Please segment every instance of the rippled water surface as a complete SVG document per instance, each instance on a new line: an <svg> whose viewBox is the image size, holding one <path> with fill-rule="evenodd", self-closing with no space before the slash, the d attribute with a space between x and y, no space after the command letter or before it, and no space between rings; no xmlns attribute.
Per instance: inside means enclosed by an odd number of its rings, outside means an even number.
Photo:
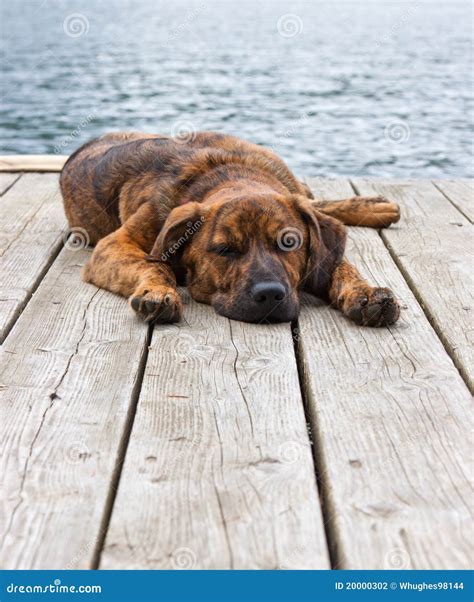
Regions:
<svg viewBox="0 0 474 602"><path fill-rule="evenodd" d="M195 129L212 129L232 133L274 148L298 174L434 177L472 176L472 120L471 37L472 11L470 2L392 2L374 1L354 2L211 0L182 1L124 0L65 2L50 0L1 1L1 43L3 58L0 153L69 153L86 140L107 131L132 129L166 133L186 133Z"/></svg>

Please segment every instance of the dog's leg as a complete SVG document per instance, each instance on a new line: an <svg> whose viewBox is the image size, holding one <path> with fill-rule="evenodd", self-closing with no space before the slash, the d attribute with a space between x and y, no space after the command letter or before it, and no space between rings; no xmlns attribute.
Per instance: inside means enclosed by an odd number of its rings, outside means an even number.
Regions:
<svg viewBox="0 0 474 602"><path fill-rule="evenodd" d="M400 312L399 306L391 290L387 288L379 288L370 286L361 276L356 268L344 259L335 269L332 276L328 293L331 303L339 309L349 318L360 325L369 326L386 326L395 323L398 319Z"/></svg>
<svg viewBox="0 0 474 602"><path fill-rule="evenodd" d="M163 263L151 263L146 259L155 241L157 234L163 223L155 208L148 203L140 207L120 228L99 241L84 269L83 279L98 286L129 298L130 306L146 321L171 322L179 321L182 311L182 304L176 289L176 280L173 272L169 266Z"/></svg>
<svg viewBox="0 0 474 602"><path fill-rule="evenodd" d="M362 226L376 228L384 228L396 222L400 219L400 210L398 204L390 201L382 196L372 197L356 196L351 198L338 201L328 201L316 200L312 201L313 207L325 214L335 218L347 225L352 226Z"/></svg>

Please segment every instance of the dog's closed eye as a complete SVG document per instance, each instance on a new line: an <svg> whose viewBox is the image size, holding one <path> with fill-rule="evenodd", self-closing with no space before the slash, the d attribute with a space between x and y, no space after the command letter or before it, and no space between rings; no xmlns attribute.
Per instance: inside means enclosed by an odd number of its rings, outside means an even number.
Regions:
<svg viewBox="0 0 474 602"><path fill-rule="evenodd" d="M223 257L229 257L236 258L241 256L243 254L239 250L228 244L222 243L217 245L209 247L208 251L216 254Z"/></svg>

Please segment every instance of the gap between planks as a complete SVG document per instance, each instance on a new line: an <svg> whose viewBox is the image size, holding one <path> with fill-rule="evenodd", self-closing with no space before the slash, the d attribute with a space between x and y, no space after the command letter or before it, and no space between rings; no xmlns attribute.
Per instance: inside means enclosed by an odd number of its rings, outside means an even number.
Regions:
<svg viewBox="0 0 474 602"><path fill-rule="evenodd" d="M179 568L235 569L330 568L315 476L289 324L259 325L232 322L216 314L212 308L196 303L185 292L185 319L181 324L155 327L129 446L100 563L100 569L125 568L167 569L180 567L180 554L190 563Z"/></svg>
<svg viewBox="0 0 474 602"><path fill-rule="evenodd" d="M141 393L141 389L143 374L146 368L148 351L145 351L139 363L138 375L132 392L130 404L124 423L124 429L118 443L116 460L114 465L111 469L110 483L104 503L104 507L102 516L98 524L96 533L88 542L95 542L93 546L89 543L84 544L84 539L80 540L81 546L72 541L68 552L69 564L77 561L81 567L95 567L99 566L102 548L107 534L109 522L113 514L116 492L122 477L122 467L123 461L126 456L133 425L135 419L138 399ZM56 278L58 274L63 269L65 258L69 255L69 259L73 259L68 249L64 249L61 254L61 245L54 256L50 254L48 265L40 272L36 274L36 279L30 291L30 294L24 305L18 311L16 318L20 318L20 320L15 320L15 328L11 323L9 333L22 333L26 335L25 329L21 328L26 321L31 320L32 312L37 315L41 305L42 301L50 285L51 278ZM313 540L306 544L306 548L301 553L305 556L301 560L304 565L309 567L320 566L325 566L325 559L326 541L322 530L318 531L314 526L318 524L319 500L315 486L313 490L314 496L314 509L310 510L308 505L311 497L310 495L305 503L308 507L306 518L310 520L306 526L305 537L307 537L308 533L313 535ZM28 192L35 197L35 202L38 206L36 210L39 211L43 206L43 200L38 198L38 177L44 183L43 178L49 178L52 176L41 176L38 174L30 174L22 178L23 184L22 193L18 189L16 196L24 197ZM280 560L276 557L258 560L257 558L255 562L260 563L264 563L263 566L273 567L280 562L289 562L290 564L295 561L291 557L294 551L293 547L289 545L285 548L291 558L285 558L285 553ZM47 566L50 561L44 549L42 551L35 549L30 555L36 557L36 560L24 558L24 562L31 562L36 568ZM31 447L31 453L36 454L37 438L41 431L41 441L44 437L42 424L46 421L45 428L49 423L49 413L54 403L48 405L45 411L37 434L30 443ZM31 489L30 481L37 479L39 467L35 467L34 458L28 461L25 474L23 478L26 479L27 486ZM55 391L59 388L68 390L70 378L69 361L66 370L60 380L59 384L56 384ZM314 475L310 469L313 466L311 461L305 463L307 472L305 486L308 492L311 490L311 480L316 485ZM18 347L18 336L7 337L6 351L8 354L12 344L16 350ZM18 524L17 517L13 514L12 535L19 536L21 529ZM92 524L86 529L84 524L84 533L90 537L93 530ZM21 493L19 511L23 514L25 511ZM91 290L89 286L78 283L81 291ZM39 287L38 296L31 302L32 293ZM250 550L238 550L238 557L241 553L245 554L250 554ZM70 508L72 522L74 522L74 507ZM17 556L18 550L15 550L13 554L15 557L15 562L19 562ZM26 353L25 362L28 362L26 356L30 357L26 349L21 353ZM270 507L273 499L271 495L267 502ZM58 525L49 525L51 530L57 529ZM223 513L227 512L225 503L221 509ZM305 428L301 433L302 437L307 436ZM80 252L76 257L83 259L84 255ZM288 339L292 353L291 334ZM61 215L60 203L55 203ZM75 392L82 395L87 393L85 389L81 392ZM68 340L64 340L63 345L69 345ZM211 312L213 315L213 311L209 307L205 311ZM27 522L31 517L27 514L25 518ZM101 295L109 296L108 293L101 292ZM235 545L231 540L228 547ZM299 533L296 531L296 540L298 540ZM227 321L219 318L222 324ZM49 348L50 344L45 343L44 346ZM60 252L60 259L55 260ZM87 386L87 380L82 386ZM97 509L94 514L97 518ZM297 543L294 548L298 550ZM48 336L54 336L52 332ZM87 487L87 481L83 485ZM303 512L299 508L298 513ZM240 331L240 326L236 328ZM55 407L52 411L56 412ZM303 445L302 440L299 444ZM50 554L54 555L53 550ZM61 544L55 547L61 547ZM117 300L118 303L122 300ZM47 187L49 190L49 183Z"/></svg>
<svg viewBox="0 0 474 602"><path fill-rule="evenodd" d="M64 235L67 230L58 184L58 176L51 174L28 174L14 180L0 199L0 232L2 248L0 259L1 292L0 305L0 344L4 341L64 246Z"/></svg>
<svg viewBox="0 0 474 602"><path fill-rule="evenodd" d="M432 183L448 200L453 206L457 209L472 223L474 222L474 181L471 179L458 179L454 180L433 180Z"/></svg>
<svg viewBox="0 0 474 602"><path fill-rule="evenodd" d="M349 183L356 194L382 194L400 203L402 209L401 228L379 230L379 235L410 289L471 393L474 393L474 380L472 372L472 323L469 319L469 314L472 310L472 279L467 268L463 271L463 265L469 266L468 252L472 247L472 235L468 231L471 227L470 219L431 182L370 180L360 179ZM426 201L417 203L420 190L428 197L432 194L431 204L437 203L430 213L425 208ZM438 268L447 281L441 284L442 294L435 285L439 279ZM465 245L457 245L456 227L461 227L459 238L464 235ZM423 270L416 264L416 250L424 261ZM466 295L462 307L457 290ZM437 258L430 257L436 247L438 254ZM448 221L459 216L459 224ZM438 214L442 216L442 224L435 223L438 218ZM448 227L454 224L456 229L450 231ZM413 248L413 241L419 244ZM441 241L437 231L441 232ZM445 204L446 210L441 212ZM404 214L409 213L408 219ZM445 243L446 236L449 244Z"/></svg>
<svg viewBox="0 0 474 602"><path fill-rule="evenodd" d="M390 256L377 232L366 228L350 229L347 253L364 275L379 286L392 286L406 306L396 326L382 329L360 328L343 318L338 312L309 298L304 303L298 324L303 376L315 440L320 439L319 473L324 483L332 538L339 546L335 554L340 569L469 568L471 553L472 489L469 482L469 450L471 415L471 398L464 382ZM315 180L311 182L315 195L327 199L347 198L352 192L348 180Z"/></svg>
<svg viewBox="0 0 474 602"><path fill-rule="evenodd" d="M125 422L122 436L119 443L117 455L117 461L112 474L111 480L98 535L95 548L91 560L91 569L95 570L99 569L101 555L105 542L122 473L123 465L124 464L136 414L147 361L152 338L153 329L153 325L149 325L146 340L138 366L137 371L136 381L131 393L131 399Z"/></svg>
<svg viewBox="0 0 474 602"><path fill-rule="evenodd" d="M133 318L125 300L81 281L80 271L90 252L82 250L74 251L64 248L4 343L1 367L0 410L3 435L1 459L5 498L0 524L8 525L1 551L1 563L4 568L91 568L101 544L127 444L131 418L134 414L134 395L138 396L148 340L145 326Z"/></svg>
<svg viewBox="0 0 474 602"><path fill-rule="evenodd" d="M297 366L298 378L307 425L311 432L313 451L313 461L319 496L324 528L325 532L331 570L337 569L338 567L342 566L343 560L339 552L338 534L332 519L332 503L330 497L330 493L325 476L327 461L324 456L324 448L321 444L319 433L315 427L308 397L308 384L306 381L304 373L304 357L300 343L298 321L297 319L291 326L295 357Z"/></svg>
<svg viewBox="0 0 474 602"><path fill-rule="evenodd" d="M105 506L105 514L101 523L101 527L103 535L101 541L97 544L92 564L97 563L102 543L106 536L106 527L113 509L113 504L115 496L115 489L119 484L121 477L121 455L125 456L129 442L130 432L132 430L133 422L135 415L135 410L129 407L129 416L127 420L130 421L126 423L126 428L119 445L120 450L113 474L112 479L112 485L109 492ZM140 384L136 384L137 389L135 389L138 400ZM337 555L334 558L335 564L340 564ZM143 368L145 371L145 363L143 363ZM323 470L319 473L323 476Z"/></svg>
<svg viewBox="0 0 474 602"><path fill-rule="evenodd" d="M2 196L20 179L22 174L4 173L0 173L0 196Z"/></svg>

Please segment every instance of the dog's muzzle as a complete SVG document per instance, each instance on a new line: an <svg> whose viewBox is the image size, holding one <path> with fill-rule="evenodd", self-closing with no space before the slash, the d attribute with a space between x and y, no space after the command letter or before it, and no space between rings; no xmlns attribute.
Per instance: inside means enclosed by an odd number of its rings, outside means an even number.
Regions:
<svg viewBox="0 0 474 602"><path fill-rule="evenodd" d="M226 305L224 299L213 304L215 309L218 313L231 319L253 323L268 322L286 322L291 321L297 318L299 311L299 301L296 295L290 293L285 285L277 281L262 281L254 284L244 293L235 299L231 305Z"/></svg>

